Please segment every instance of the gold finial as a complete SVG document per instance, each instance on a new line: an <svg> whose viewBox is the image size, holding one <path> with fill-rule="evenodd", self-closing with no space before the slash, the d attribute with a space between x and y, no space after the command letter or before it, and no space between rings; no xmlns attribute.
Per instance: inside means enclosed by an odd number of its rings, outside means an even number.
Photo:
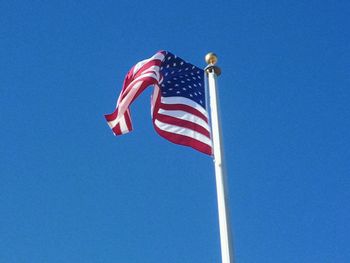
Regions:
<svg viewBox="0 0 350 263"><path fill-rule="evenodd" d="M218 59L215 53L211 52L209 53L205 56L205 60L207 64L215 65Z"/></svg>

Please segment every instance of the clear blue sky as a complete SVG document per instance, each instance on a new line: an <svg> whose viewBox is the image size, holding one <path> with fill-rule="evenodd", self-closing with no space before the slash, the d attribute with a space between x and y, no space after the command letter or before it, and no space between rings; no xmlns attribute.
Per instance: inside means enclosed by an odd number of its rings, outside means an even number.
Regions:
<svg viewBox="0 0 350 263"><path fill-rule="evenodd" d="M114 138L102 115L112 111L126 73L132 65L162 49L168 50L198 66L205 67L204 56L209 51L217 52L223 73L219 78L220 96L226 156L229 175L230 204L237 263L350 262L350 142L349 138L350 64L349 1L130 1L113 1L2 1L0 5L0 139L0 262L8 263L117 262L123 263L156 262L179 263L191 262L211 263L220 261L220 253L214 173L211 158L188 148L172 144L157 135L152 126L150 115L150 87L131 107L135 131L122 137Z"/></svg>

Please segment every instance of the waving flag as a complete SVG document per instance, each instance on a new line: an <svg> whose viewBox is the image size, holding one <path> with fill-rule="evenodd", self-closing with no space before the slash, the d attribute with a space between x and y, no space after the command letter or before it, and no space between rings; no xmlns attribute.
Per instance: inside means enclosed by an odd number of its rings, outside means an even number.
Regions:
<svg viewBox="0 0 350 263"><path fill-rule="evenodd" d="M151 85L154 85L154 90L151 101L152 119L155 129L159 135L174 143L191 147L206 154L212 154L210 130L208 123L208 114L206 108L206 100L204 82L204 71L197 67L166 51L160 51L150 58L139 62L131 68L125 78L123 86L117 102L117 106L114 112L104 116L115 135L119 135L127 133L132 130L132 125L129 106L141 94L144 89Z"/></svg>

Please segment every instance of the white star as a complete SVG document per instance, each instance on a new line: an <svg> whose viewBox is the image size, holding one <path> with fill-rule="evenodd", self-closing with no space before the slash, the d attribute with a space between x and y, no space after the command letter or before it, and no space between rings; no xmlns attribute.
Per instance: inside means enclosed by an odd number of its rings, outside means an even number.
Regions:
<svg viewBox="0 0 350 263"><path fill-rule="evenodd" d="M176 63L173 63L174 68L176 65Z"/></svg>
<svg viewBox="0 0 350 263"><path fill-rule="evenodd" d="M167 83L171 83L171 81L167 81Z"/></svg>

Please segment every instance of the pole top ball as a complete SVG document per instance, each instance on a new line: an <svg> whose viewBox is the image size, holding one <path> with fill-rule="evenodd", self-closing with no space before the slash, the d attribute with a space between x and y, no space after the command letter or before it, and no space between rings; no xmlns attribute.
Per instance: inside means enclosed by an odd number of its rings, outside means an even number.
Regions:
<svg viewBox="0 0 350 263"><path fill-rule="evenodd" d="M205 57L205 60L207 64L211 64L212 65L216 64L216 63L218 59L216 54L212 52L208 53Z"/></svg>

